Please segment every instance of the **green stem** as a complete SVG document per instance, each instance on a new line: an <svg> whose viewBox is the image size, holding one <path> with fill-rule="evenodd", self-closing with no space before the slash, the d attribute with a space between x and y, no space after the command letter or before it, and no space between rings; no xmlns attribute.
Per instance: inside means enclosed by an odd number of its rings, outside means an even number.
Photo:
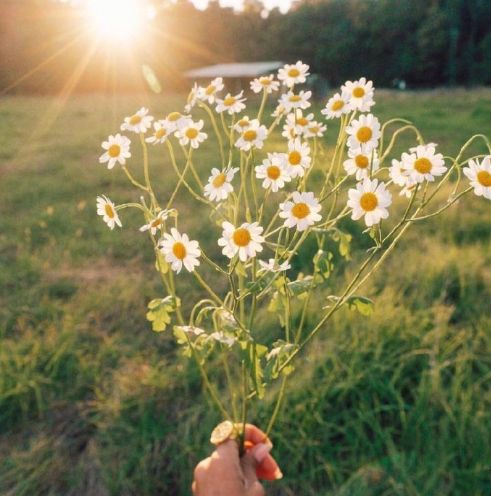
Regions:
<svg viewBox="0 0 491 496"><path fill-rule="evenodd" d="M267 438L269 437L277 418L280 411L284 396L286 387L287 376L283 375L279 393L277 399L273 413L270 419L265 433Z"/></svg>

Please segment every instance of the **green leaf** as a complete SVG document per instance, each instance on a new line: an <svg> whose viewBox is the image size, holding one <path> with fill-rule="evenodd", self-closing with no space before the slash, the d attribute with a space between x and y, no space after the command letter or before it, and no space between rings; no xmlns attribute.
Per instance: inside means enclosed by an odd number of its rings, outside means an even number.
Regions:
<svg viewBox="0 0 491 496"><path fill-rule="evenodd" d="M165 259L164 255L163 255L160 250L156 251L156 256L155 269L163 274L167 273L169 269L169 266Z"/></svg>
<svg viewBox="0 0 491 496"><path fill-rule="evenodd" d="M268 363L268 372L273 379L278 377L280 373L280 369L290 356L299 346L282 340L279 340L272 344L274 345L270 352L265 356ZM293 371L293 366L290 364L282 368L281 373L287 375Z"/></svg>
<svg viewBox="0 0 491 496"><path fill-rule="evenodd" d="M331 237L334 241L339 243L339 254L347 260L351 260L351 245L352 235L341 230L337 228L331 228L329 232Z"/></svg>
<svg viewBox="0 0 491 496"><path fill-rule="evenodd" d="M235 273L243 277L247 277L247 272L245 266L242 262L241 263L240 261L236 263L235 269Z"/></svg>
<svg viewBox="0 0 491 496"><path fill-rule="evenodd" d="M332 260L333 258L333 254L329 252L319 249L315 255L313 259L314 265L316 269L319 273L324 279L328 279L334 267Z"/></svg>
<svg viewBox="0 0 491 496"><path fill-rule="evenodd" d="M159 332L164 331L171 320L171 313L173 313L180 304L180 299L175 300L172 296L168 296L162 299L155 299L149 302L146 317L152 324L152 330Z"/></svg>
<svg viewBox="0 0 491 496"><path fill-rule="evenodd" d="M277 315L279 319L281 327L284 327L285 323L284 314L285 316L286 300L286 296L279 290L274 292L272 297L268 306L268 311Z"/></svg>
<svg viewBox="0 0 491 496"><path fill-rule="evenodd" d="M276 274L272 272L268 272L260 276L256 281L252 282L248 282L246 285L246 292L249 292L253 294L256 294L262 291L269 285L270 285Z"/></svg>
<svg viewBox="0 0 491 496"><path fill-rule="evenodd" d="M361 315L369 316L373 313L374 305L373 301L366 297L353 295L347 301L348 305L350 309L358 311Z"/></svg>
<svg viewBox="0 0 491 496"><path fill-rule="evenodd" d="M261 356L264 356L268 349L265 346L257 344L252 344L249 349L250 356L249 358L251 366L250 368L251 378L253 383L259 399L263 399L265 392L264 375L262 366L261 361Z"/></svg>
<svg viewBox="0 0 491 496"><path fill-rule="evenodd" d="M301 277L300 273L298 279L294 281L288 282L287 286L289 290L293 296L298 296L308 291L311 287L313 283L313 277L309 276Z"/></svg>

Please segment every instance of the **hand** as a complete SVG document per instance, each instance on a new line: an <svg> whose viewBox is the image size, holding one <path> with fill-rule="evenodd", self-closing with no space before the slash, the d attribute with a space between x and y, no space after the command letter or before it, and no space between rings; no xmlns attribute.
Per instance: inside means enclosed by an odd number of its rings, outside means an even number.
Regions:
<svg viewBox="0 0 491 496"><path fill-rule="evenodd" d="M258 479L273 480L280 479L282 474L276 462L269 453L272 447L271 443L264 433L254 425L246 424L245 435L246 445L250 446L242 457L239 457L239 449L237 441L230 439L219 445L211 456L201 461L196 467L194 472L193 493L197 496L265 496L265 491Z"/></svg>

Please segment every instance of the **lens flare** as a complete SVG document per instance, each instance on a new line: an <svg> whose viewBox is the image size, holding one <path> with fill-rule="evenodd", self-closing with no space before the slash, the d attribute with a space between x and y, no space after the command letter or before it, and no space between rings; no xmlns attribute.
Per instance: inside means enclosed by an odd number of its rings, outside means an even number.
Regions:
<svg viewBox="0 0 491 496"><path fill-rule="evenodd" d="M87 10L90 21L90 23L97 35L116 42L127 41L133 40L141 32L144 21L144 10L138 0L87 0Z"/></svg>

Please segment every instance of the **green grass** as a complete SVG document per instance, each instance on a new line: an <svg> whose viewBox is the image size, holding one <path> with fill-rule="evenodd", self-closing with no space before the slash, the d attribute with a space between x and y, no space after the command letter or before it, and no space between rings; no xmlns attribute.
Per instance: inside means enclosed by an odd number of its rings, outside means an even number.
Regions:
<svg viewBox="0 0 491 496"><path fill-rule="evenodd" d="M150 246L137 229L141 222L136 214L124 212L124 229L110 232L95 214L95 195L105 193L118 203L139 198L116 169L111 173L97 163L101 140L116 129L122 117L143 103L158 115L181 107L183 98L79 96L61 107L55 99L13 97L0 101L0 435L0 493L11 495L125 495L188 494L193 466L209 452L208 434L219 418L202 393L198 370L179 355L170 333L154 334L145 319L146 303L162 292L154 270ZM267 487L269 495L491 495L491 241L491 203L470 196L439 218L412 228L405 240L363 291L376 302L374 315L366 319L342 309L298 365L283 412L273 433L274 451L286 478ZM471 134L490 130L491 90L458 90L417 93L380 92L376 112L383 120L401 116L414 121L428 141L438 142L445 155L453 155ZM196 214L195 205L182 198L179 206L188 231L211 247L215 245L202 216ZM176 181L165 156L159 156L152 152L152 174L164 199ZM216 163L211 139L201 151L199 164L203 174ZM264 426L272 410L272 397L253 411L251 420ZM267 315L260 315L265 337L278 331ZM360 227L348 221L346 227L356 235L355 242L360 245ZM188 295L198 294L190 278L182 278ZM337 288L348 275L343 268L336 275L332 285ZM330 125L329 141L333 141L336 126Z"/></svg>

